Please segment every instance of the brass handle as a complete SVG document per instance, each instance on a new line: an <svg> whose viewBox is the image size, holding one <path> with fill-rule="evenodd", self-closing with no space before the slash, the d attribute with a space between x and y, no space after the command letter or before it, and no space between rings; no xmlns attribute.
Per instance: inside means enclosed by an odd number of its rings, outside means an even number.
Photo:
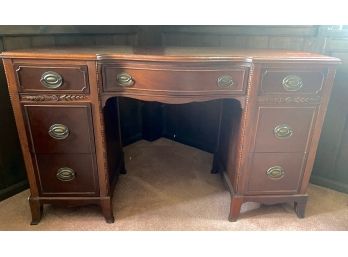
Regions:
<svg viewBox="0 0 348 257"><path fill-rule="evenodd" d="M51 137L55 139L60 140L66 139L69 135L70 132L69 131L68 127L62 124L55 124L51 125L48 132Z"/></svg>
<svg viewBox="0 0 348 257"><path fill-rule="evenodd" d="M295 75L289 75L285 77L282 82L283 88L287 91L296 91L300 90L303 86L303 82L302 80L299 76Z"/></svg>
<svg viewBox="0 0 348 257"><path fill-rule="evenodd" d="M117 74L116 80L119 86L127 87L132 86L133 86L135 82L132 77L132 76L127 73L119 73L121 74Z"/></svg>
<svg viewBox="0 0 348 257"><path fill-rule="evenodd" d="M47 88L51 89L55 89L60 87L63 83L63 79L61 75L56 72L50 71L43 73L40 80L41 84Z"/></svg>
<svg viewBox="0 0 348 257"><path fill-rule="evenodd" d="M272 179L280 179L284 177L285 173L284 169L280 166L272 166L274 167L270 167L266 172L266 175Z"/></svg>
<svg viewBox="0 0 348 257"><path fill-rule="evenodd" d="M233 86L234 84L234 82L232 76L228 75L224 75L220 76L217 80L217 83L219 87L224 88L229 88Z"/></svg>
<svg viewBox="0 0 348 257"><path fill-rule="evenodd" d="M75 173L72 169L67 167L63 167L63 168L58 169L56 176L58 180L65 182L71 181L75 179Z"/></svg>
<svg viewBox="0 0 348 257"><path fill-rule="evenodd" d="M285 124L280 124L274 128L274 134L277 138L282 139L288 138L292 136L293 132L293 130L289 125Z"/></svg>

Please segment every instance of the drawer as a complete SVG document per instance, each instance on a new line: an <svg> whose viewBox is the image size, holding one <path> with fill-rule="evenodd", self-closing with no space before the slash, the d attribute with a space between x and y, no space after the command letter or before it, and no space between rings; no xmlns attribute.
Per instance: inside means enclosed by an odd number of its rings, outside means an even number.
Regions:
<svg viewBox="0 0 348 257"><path fill-rule="evenodd" d="M90 154L61 154L57 155L47 154L40 154L36 156L37 162L37 174L39 178L41 192L43 195L48 194L57 194L62 195L66 194L87 195L97 195L99 186L98 185L96 164L94 155Z"/></svg>
<svg viewBox="0 0 348 257"><path fill-rule="evenodd" d="M50 65L46 64L42 65L16 64L15 67L18 85L19 85L19 92L50 92L52 91L64 93L89 93L89 88L87 66L85 65L64 66L56 65Z"/></svg>
<svg viewBox="0 0 348 257"><path fill-rule="evenodd" d="M261 94L319 94L321 90L323 85L326 72L323 70L317 70L309 71L285 69L286 70L273 68L271 69L265 69L262 74L261 85Z"/></svg>
<svg viewBox="0 0 348 257"><path fill-rule="evenodd" d="M250 172L247 190L247 194L282 194L295 193L298 191L303 171L304 157L304 153L254 153L250 168Z"/></svg>
<svg viewBox="0 0 348 257"><path fill-rule="evenodd" d="M259 107L256 138L255 147L254 152L304 152L306 147L313 124L316 112L316 107Z"/></svg>
<svg viewBox="0 0 348 257"><path fill-rule="evenodd" d="M86 105L24 105L24 111L27 122L27 127L31 140L31 151L37 153L90 153L95 151L91 112L90 107L87 103Z"/></svg>
<svg viewBox="0 0 348 257"><path fill-rule="evenodd" d="M160 68L139 68L104 65L103 68L104 91L114 91L143 92L150 91L158 94L170 92L189 95L197 93L216 94L243 94L245 91L245 87L247 76L247 68L234 66L230 67L192 68L180 68L180 66L166 69L166 67Z"/></svg>

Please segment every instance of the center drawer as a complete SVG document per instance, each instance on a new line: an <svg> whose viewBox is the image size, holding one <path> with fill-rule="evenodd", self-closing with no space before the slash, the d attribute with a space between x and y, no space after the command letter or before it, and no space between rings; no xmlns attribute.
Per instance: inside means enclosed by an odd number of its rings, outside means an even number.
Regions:
<svg viewBox="0 0 348 257"><path fill-rule="evenodd" d="M245 87L247 76L247 67L231 65L206 67L183 67L179 65L172 67L163 66L159 67L134 67L130 66L124 67L104 64L102 69L103 71L103 86L105 92L116 91L141 92L145 93L148 91L159 94L169 92L189 95L197 93L204 94L243 94L245 91Z"/></svg>
<svg viewBox="0 0 348 257"><path fill-rule="evenodd" d="M27 122L26 123L30 138L32 152L37 153L88 153L95 152L93 130L90 106L89 104L80 105L24 105L24 111Z"/></svg>

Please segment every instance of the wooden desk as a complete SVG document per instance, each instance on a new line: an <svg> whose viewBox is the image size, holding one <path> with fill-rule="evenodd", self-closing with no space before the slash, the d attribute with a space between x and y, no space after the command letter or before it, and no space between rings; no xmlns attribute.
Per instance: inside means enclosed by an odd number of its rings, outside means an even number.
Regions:
<svg viewBox="0 0 348 257"><path fill-rule="evenodd" d="M340 61L335 58L300 52L195 48L136 49L129 47L34 49L2 53L9 90L30 185L31 195L29 199L32 215L32 224L37 224L41 218L43 204L49 203L66 205L99 204L107 222L114 222L111 199L119 173L125 173L119 122L118 97L128 97L142 100L176 104L221 99L219 143L215 153L212 168L213 172L221 172L231 191L231 199L229 221L237 220L242 202L252 201L267 203L289 202L294 203L297 215L303 218L307 199L306 191L335 74L335 67Z"/></svg>

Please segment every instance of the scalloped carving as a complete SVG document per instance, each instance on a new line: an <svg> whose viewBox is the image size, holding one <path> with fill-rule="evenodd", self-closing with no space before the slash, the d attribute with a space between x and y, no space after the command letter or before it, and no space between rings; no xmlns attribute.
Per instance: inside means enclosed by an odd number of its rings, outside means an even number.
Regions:
<svg viewBox="0 0 348 257"><path fill-rule="evenodd" d="M300 96L292 97L289 96L285 97L259 97L258 101L264 103L273 103L282 104L287 103L287 104L291 103L308 104L319 104L321 99L321 97L319 96Z"/></svg>
<svg viewBox="0 0 348 257"><path fill-rule="evenodd" d="M70 101L83 100L87 98L87 96L85 95L60 95L59 98L60 101Z"/></svg>
<svg viewBox="0 0 348 257"><path fill-rule="evenodd" d="M21 98L21 100L26 101L33 101L37 102L46 101L77 101L86 99L88 97L85 95L22 95Z"/></svg>

